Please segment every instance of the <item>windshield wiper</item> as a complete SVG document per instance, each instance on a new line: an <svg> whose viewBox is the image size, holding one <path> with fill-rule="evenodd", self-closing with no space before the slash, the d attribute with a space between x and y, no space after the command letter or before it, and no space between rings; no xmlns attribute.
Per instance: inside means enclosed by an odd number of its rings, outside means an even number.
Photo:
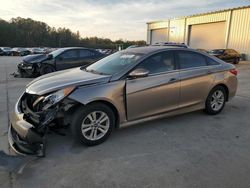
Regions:
<svg viewBox="0 0 250 188"><path fill-rule="evenodd" d="M104 75L110 75L105 73L104 73L91 69L89 70L86 68L82 70L85 70L83 71L90 72L95 74Z"/></svg>

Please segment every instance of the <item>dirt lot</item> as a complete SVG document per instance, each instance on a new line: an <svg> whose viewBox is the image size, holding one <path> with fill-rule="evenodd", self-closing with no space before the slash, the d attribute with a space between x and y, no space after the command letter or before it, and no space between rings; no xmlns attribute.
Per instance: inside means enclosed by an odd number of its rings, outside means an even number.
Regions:
<svg viewBox="0 0 250 188"><path fill-rule="evenodd" d="M108 141L101 145L94 147L86 147L74 142L68 130L64 130L66 137L55 134L49 134L46 158L32 160L27 164L22 173L17 173L17 168L30 158L8 158L2 153L0 157L0 187L40 187L44 188L49 187L145 187L181 187L185 188L202 187L236 188L250 187L250 79L250 62L242 62L238 65L239 75L239 85L237 96L227 104L223 112L216 116L209 116L200 111L174 117L149 122L115 131ZM15 71L16 64L21 58L13 57L0 57L0 149L9 154L6 133L9 121L8 114L12 109L18 97L22 92L25 85L33 79L12 78L9 74Z"/></svg>

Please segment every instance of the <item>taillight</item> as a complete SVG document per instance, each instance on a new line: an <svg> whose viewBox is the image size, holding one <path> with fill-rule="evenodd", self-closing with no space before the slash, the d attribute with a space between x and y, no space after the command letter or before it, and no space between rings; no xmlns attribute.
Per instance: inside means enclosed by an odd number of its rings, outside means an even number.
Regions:
<svg viewBox="0 0 250 188"><path fill-rule="evenodd" d="M238 72L236 69L235 69L231 69L231 70L228 71L236 76L237 76Z"/></svg>

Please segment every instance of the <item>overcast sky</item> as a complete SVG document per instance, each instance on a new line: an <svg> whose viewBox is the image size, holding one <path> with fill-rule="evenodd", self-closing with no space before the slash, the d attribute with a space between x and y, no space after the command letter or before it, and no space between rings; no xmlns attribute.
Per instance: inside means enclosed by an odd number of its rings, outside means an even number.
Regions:
<svg viewBox="0 0 250 188"><path fill-rule="evenodd" d="M57 27L64 27L69 28L75 33L78 29L82 37L89 36L95 36L109 38L115 40L120 38L130 40L146 40L146 22L156 20L161 20L199 13L241 6L250 5L250 0L183 0L0 0L0 19L9 20L13 17L19 17L30 18L45 22L51 26Z"/></svg>

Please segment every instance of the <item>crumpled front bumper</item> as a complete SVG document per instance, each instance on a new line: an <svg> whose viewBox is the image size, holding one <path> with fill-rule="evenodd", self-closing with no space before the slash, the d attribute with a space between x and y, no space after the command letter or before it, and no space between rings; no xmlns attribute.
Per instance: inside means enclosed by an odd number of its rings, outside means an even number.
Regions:
<svg viewBox="0 0 250 188"><path fill-rule="evenodd" d="M32 74L35 74L35 69L33 65L24 63L19 63L17 66L18 72L19 72L21 76L26 77L30 77L35 75Z"/></svg>
<svg viewBox="0 0 250 188"><path fill-rule="evenodd" d="M20 112L19 107L18 108L19 104L20 98L15 106L15 112L12 114L11 119L11 124L9 128L8 135L8 139L10 147L18 154L25 155L33 155L40 156L40 157L44 156L45 146L45 140L44 136L41 135L36 132L35 129L34 125L33 125L28 122L24 120L23 116L24 114Z"/></svg>

